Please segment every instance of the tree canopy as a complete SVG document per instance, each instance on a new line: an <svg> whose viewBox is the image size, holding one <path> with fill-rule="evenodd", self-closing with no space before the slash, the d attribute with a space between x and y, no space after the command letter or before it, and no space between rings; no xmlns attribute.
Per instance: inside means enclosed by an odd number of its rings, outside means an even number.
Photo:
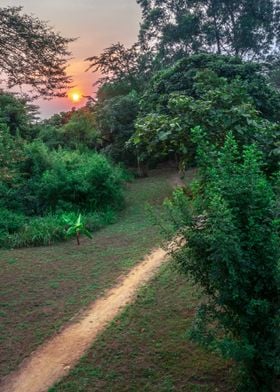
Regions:
<svg viewBox="0 0 280 392"><path fill-rule="evenodd" d="M74 39L63 38L60 34L54 32L46 22L42 21L35 17L23 13L21 7L5 7L0 9L0 70L1 76L8 88L28 86L33 95L40 95L48 97L53 96L64 96L65 90L71 80L66 73L67 60L70 54L67 48L68 44Z"/></svg>
<svg viewBox="0 0 280 392"><path fill-rule="evenodd" d="M152 159L164 159L175 156L182 170L187 166L195 164L196 150L191 140L191 130L199 125L204 130L208 140L214 144L222 145L228 132L232 132L241 148L245 144L256 143L266 158L267 168L269 172L274 172L278 166L279 156L278 148L279 134L279 118L280 98L279 94L267 84L266 79L261 73L261 65L249 62L245 62L238 58L212 54L200 54L183 58L172 66L157 73L148 84L140 102L140 111L135 124L136 130L131 139L132 145L138 149L141 159L148 162Z"/></svg>
<svg viewBox="0 0 280 392"><path fill-rule="evenodd" d="M272 0L168 0L137 0L142 10L143 20L140 33L140 40L144 46L150 45L158 50L164 56L196 53L203 51L240 56L246 58L256 58L268 54L273 48L279 34L279 6L277 1Z"/></svg>
<svg viewBox="0 0 280 392"><path fill-rule="evenodd" d="M153 62L153 58L150 52L141 49L138 43L127 49L122 43L116 43L107 48L98 56L93 56L86 59L89 64L88 70L95 72L99 71L102 75L102 76L97 83L103 85L107 83L119 83L125 84L130 88L139 90L147 78L150 74Z"/></svg>

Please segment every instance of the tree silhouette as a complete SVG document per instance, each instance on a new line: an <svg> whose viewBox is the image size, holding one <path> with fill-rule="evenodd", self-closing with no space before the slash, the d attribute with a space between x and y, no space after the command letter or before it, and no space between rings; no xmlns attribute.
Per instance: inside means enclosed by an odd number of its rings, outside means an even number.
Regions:
<svg viewBox="0 0 280 392"><path fill-rule="evenodd" d="M16 86L24 87L35 96L43 96L47 97L56 96L64 96L66 88L72 80L66 73L67 60L71 54L68 50L68 45L74 39L64 38L59 34L54 32L50 26L45 22L35 17L22 12L22 7L5 7L0 9L0 70L1 80L8 88L12 88Z"/></svg>

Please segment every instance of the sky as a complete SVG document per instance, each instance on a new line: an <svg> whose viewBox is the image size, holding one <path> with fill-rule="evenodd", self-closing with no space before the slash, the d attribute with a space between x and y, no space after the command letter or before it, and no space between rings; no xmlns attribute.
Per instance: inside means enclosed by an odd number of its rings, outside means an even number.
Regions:
<svg viewBox="0 0 280 392"><path fill-rule="evenodd" d="M11 0L1 1L1 6L23 6L25 12L29 14L31 13L43 20L48 21L55 31L60 32L64 37L79 38L69 46L72 53L72 58L67 72L72 75L74 84L77 90L81 91L85 95L93 95L96 90L93 86L94 82L98 79L98 75L86 72L87 64L84 60L88 57L101 54L102 50L114 43L120 42L129 47L136 41L139 29L140 19L140 9L135 0ZM50 101L39 99L37 103L40 107L42 117L45 118L55 113L69 110L75 105L67 98L56 98ZM81 101L79 105L83 105L85 102Z"/></svg>

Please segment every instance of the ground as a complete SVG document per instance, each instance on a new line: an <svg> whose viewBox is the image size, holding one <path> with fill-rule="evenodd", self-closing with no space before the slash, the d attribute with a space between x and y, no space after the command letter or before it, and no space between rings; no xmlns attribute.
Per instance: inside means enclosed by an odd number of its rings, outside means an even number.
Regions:
<svg viewBox="0 0 280 392"><path fill-rule="evenodd" d="M139 293L136 303L128 307L124 313L114 321L111 325L99 338L85 357L81 360L79 365L61 382L48 392L169 392L173 391L196 392L231 392L235 390L234 374L232 364L224 361L218 356L205 351L189 341L187 335L191 325L197 304L201 296L200 291L190 283L188 279L177 272L169 265L163 267L161 272L154 280Z"/></svg>
<svg viewBox="0 0 280 392"><path fill-rule="evenodd" d="M149 178L137 180L128 185L127 196L127 207L121 215L117 223L106 228L95 234L93 240L83 239L81 247L77 247L74 240L54 246L4 251L0 251L0 266L1 270L0 281L0 378L10 372L43 341L57 331L78 312L102 294L104 290L116 284L120 276L128 270L153 248L160 244L160 234L151 222L150 213L145 208L148 203L158 209L164 198L171 194L172 188L169 180L173 175L173 171L154 171Z"/></svg>
<svg viewBox="0 0 280 392"><path fill-rule="evenodd" d="M149 178L138 180L127 186L127 208L121 215L117 223L102 230L94 235L93 241L83 239L81 247L77 247L74 241L46 248L39 248L4 251L0 252L1 284L0 325L1 332L0 373L3 377L16 368L20 362L45 340L56 332L75 315L103 294L105 290L117 284L122 276L154 248L160 244L162 238L158 230L153 224L149 210L144 207L148 203L153 206L156 215L162 210L161 204L165 197L170 195L178 179L173 171L162 170L153 172ZM206 352L189 341L187 336L200 296L200 291L183 276L169 266L163 268L161 272L150 285L141 290L135 303L127 308L98 339L87 354L67 377L51 389L51 392L66 392L109 391L120 392L157 391L161 392L174 391L209 391L233 392L234 367L217 356Z"/></svg>

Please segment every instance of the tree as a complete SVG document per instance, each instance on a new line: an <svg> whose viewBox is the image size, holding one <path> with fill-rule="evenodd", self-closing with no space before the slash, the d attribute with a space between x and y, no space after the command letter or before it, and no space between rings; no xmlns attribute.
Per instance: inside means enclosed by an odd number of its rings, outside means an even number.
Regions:
<svg viewBox="0 0 280 392"><path fill-rule="evenodd" d="M271 88L260 72L261 68L258 64L244 62L239 59L220 55L201 54L187 57L181 60L171 67L156 74L149 84L141 101L141 109L135 124L136 131L131 140L132 144L137 148L143 161L147 161L171 157L176 158L182 171L185 166L194 164L196 153L195 148L191 140L191 129L199 125L205 132L207 140L214 144L222 145L228 132L232 131L240 147L249 143L256 143L265 155L268 171L273 172L277 169L279 158L278 146L280 131L279 122L280 96L278 92Z"/></svg>
<svg viewBox="0 0 280 392"><path fill-rule="evenodd" d="M11 136L10 131L7 125L0 120L0 188L2 183L8 184L12 183L15 184L18 180L17 168L19 164L24 160L24 156L23 151L22 142L19 138L15 138Z"/></svg>
<svg viewBox="0 0 280 392"><path fill-rule="evenodd" d="M20 136L25 139L32 138L34 129L34 125L38 117L38 107L30 102L30 98L21 96L21 98L15 94L0 91L0 122L5 124L8 128L11 135L16 136L16 135Z"/></svg>
<svg viewBox="0 0 280 392"><path fill-rule="evenodd" d="M118 83L119 84L125 83L124 84L129 85L130 89L138 90L143 88L143 82L146 80L150 73L152 64L152 59L150 53L141 50L138 44L134 44L131 48L126 48L122 43L118 43L112 45L104 50L99 56L93 56L86 59L90 64L88 70L95 72L101 72L102 76L97 83L102 85Z"/></svg>
<svg viewBox="0 0 280 392"><path fill-rule="evenodd" d="M258 63L242 61L240 58L214 54L205 54L186 56L171 66L155 74L148 85L144 94L142 109L144 112L148 112L155 107L158 107L161 111L165 111L168 100L170 94L179 92L185 95L189 95L196 99L196 91L194 87L196 80L197 72L208 70L212 71L220 77L226 78L230 82L234 79L239 79L243 81L249 94L252 98L255 106L262 114L266 119L280 121L280 96L278 92L270 86L264 74L262 66Z"/></svg>
<svg viewBox="0 0 280 392"><path fill-rule="evenodd" d="M12 88L16 86L28 86L34 95L41 95L46 97L55 96L64 96L67 87L71 80L66 73L66 62L70 54L67 48L68 44L74 40L61 37L62 36L52 31L48 24L35 17L23 13L21 7L5 7L0 9L0 71L8 88Z"/></svg>
<svg viewBox="0 0 280 392"><path fill-rule="evenodd" d="M177 227L186 239L186 244L183 249L175 253L175 257L182 271L192 277L195 282L201 286L206 296L198 310L191 337L198 342L215 351L219 351L227 358L233 358L240 365L243 376L240 391L272 392L276 386L277 376L279 376L280 354L279 324L280 318L280 280L279 261L280 253L279 230L279 219L275 194L271 185L262 171L263 162L258 151L254 145L245 147L240 155L234 137L229 134L223 147L219 149L205 141L205 134L197 128L192 136L198 145L200 161L200 181L193 187L191 197L187 197L183 190L176 191L172 202L168 204Z"/></svg>
<svg viewBox="0 0 280 392"><path fill-rule="evenodd" d="M91 107L87 105L77 110L74 108L68 112L63 112L54 115L50 118L41 122L37 126L38 132L37 137L42 141L50 148L64 148L76 150L77 149L84 150L91 149L96 150L100 149L102 143L100 131L97 127L96 120L96 115Z"/></svg>
<svg viewBox="0 0 280 392"><path fill-rule="evenodd" d="M156 48L162 57L190 54L204 51L239 56L246 58L254 58L266 55L272 50L275 42L279 37L279 6L277 0L167 0L136 0L142 9L143 21L140 32L140 42L145 46L149 45Z"/></svg>
<svg viewBox="0 0 280 392"><path fill-rule="evenodd" d="M132 135L135 129L134 123L139 111L139 97L135 91L131 91L129 94L113 97L97 104L95 110L97 128L100 130L106 153L110 155L115 160L124 162L130 165L136 163L135 153L134 149L130 150L126 149L126 143Z"/></svg>
<svg viewBox="0 0 280 392"><path fill-rule="evenodd" d="M96 116L91 110L86 107L78 110L73 113L70 118L69 121L58 130L62 142L62 146L70 148L76 149L80 147L95 149L101 145L101 137L100 133L97 129L96 124Z"/></svg>

